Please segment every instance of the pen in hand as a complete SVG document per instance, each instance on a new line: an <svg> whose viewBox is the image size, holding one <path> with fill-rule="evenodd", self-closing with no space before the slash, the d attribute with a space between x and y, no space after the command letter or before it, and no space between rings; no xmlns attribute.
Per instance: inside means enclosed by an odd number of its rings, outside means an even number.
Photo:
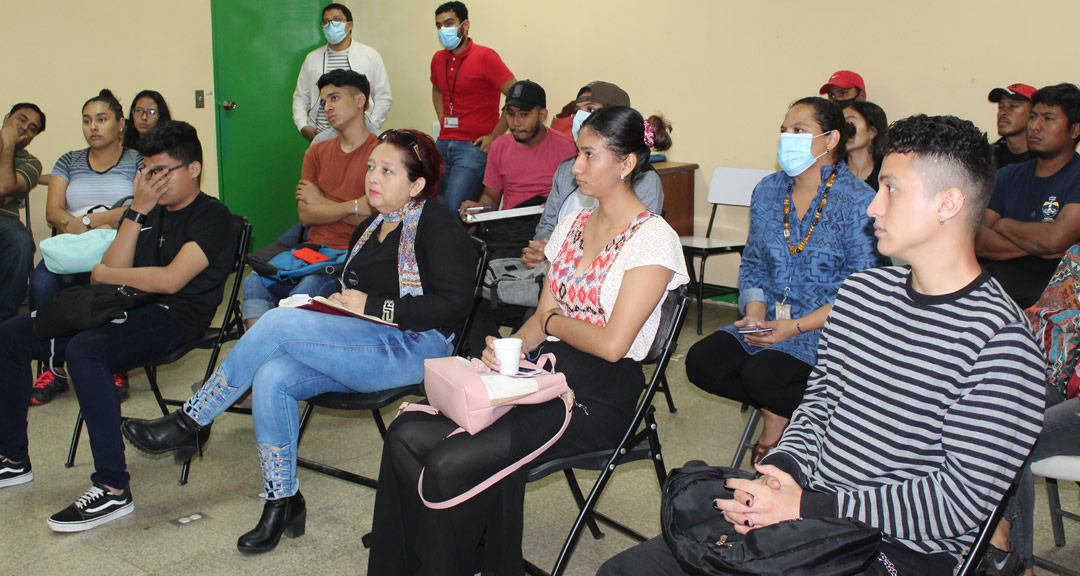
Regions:
<svg viewBox="0 0 1080 576"><path fill-rule="evenodd" d="M477 206L473 207L465 208L465 212L469 213L473 213L484 212L494 210L493 206Z"/></svg>

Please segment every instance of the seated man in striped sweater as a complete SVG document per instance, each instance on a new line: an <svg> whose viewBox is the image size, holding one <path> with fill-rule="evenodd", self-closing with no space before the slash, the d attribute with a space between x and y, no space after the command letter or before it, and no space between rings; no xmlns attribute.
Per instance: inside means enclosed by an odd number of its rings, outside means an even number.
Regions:
<svg viewBox="0 0 1080 576"><path fill-rule="evenodd" d="M995 505L1002 499L1031 449L1042 424L1044 364L1023 313L997 282L981 270L974 253L974 236L995 184L994 161L986 136L971 123L952 117L916 116L896 122L890 130L889 152L883 163L879 191L869 207L881 253L908 261L911 267L874 268L854 274L841 286L819 344L819 355L802 402L778 446L758 465L759 479L729 481L735 499L714 501L741 534L788 519L839 516L859 520L881 529L884 561L874 561L868 574L951 575ZM657 538L608 561L598 574L683 574L663 540Z"/></svg>

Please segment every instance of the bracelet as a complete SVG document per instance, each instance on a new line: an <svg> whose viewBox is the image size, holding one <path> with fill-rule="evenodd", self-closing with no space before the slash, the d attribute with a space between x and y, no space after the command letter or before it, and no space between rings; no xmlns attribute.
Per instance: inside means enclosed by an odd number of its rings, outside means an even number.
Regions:
<svg viewBox="0 0 1080 576"><path fill-rule="evenodd" d="M358 216L358 199L354 199L354 216Z"/></svg>
<svg viewBox="0 0 1080 576"><path fill-rule="evenodd" d="M808 332L801 329L800 323L797 323L796 326L797 329L800 334L805 334Z"/></svg>
<svg viewBox="0 0 1080 576"><path fill-rule="evenodd" d="M546 336L551 336L548 330L548 325L553 317L558 315L557 313L553 312L545 319L542 330Z"/></svg>

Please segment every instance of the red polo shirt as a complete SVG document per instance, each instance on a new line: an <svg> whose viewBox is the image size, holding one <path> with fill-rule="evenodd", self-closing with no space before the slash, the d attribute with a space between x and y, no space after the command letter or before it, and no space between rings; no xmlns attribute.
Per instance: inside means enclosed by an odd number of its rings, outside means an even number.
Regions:
<svg viewBox="0 0 1080 576"><path fill-rule="evenodd" d="M458 119L458 128L447 128L444 124L440 130L440 140L472 141L491 133L500 118L500 86L514 76L494 50L477 44L468 38L468 45L461 54L457 55L446 49L436 51L431 62L431 82L441 90L444 117L454 117Z"/></svg>

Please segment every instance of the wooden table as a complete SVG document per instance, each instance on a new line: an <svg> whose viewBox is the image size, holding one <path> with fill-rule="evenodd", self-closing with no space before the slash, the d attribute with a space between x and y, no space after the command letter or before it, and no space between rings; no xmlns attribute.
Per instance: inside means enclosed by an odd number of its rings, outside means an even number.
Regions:
<svg viewBox="0 0 1080 576"><path fill-rule="evenodd" d="M700 167L696 164L666 161L652 164L659 176L663 187L665 219L674 230L681 236L690 236L694 234L694 172Z"/></svg>

